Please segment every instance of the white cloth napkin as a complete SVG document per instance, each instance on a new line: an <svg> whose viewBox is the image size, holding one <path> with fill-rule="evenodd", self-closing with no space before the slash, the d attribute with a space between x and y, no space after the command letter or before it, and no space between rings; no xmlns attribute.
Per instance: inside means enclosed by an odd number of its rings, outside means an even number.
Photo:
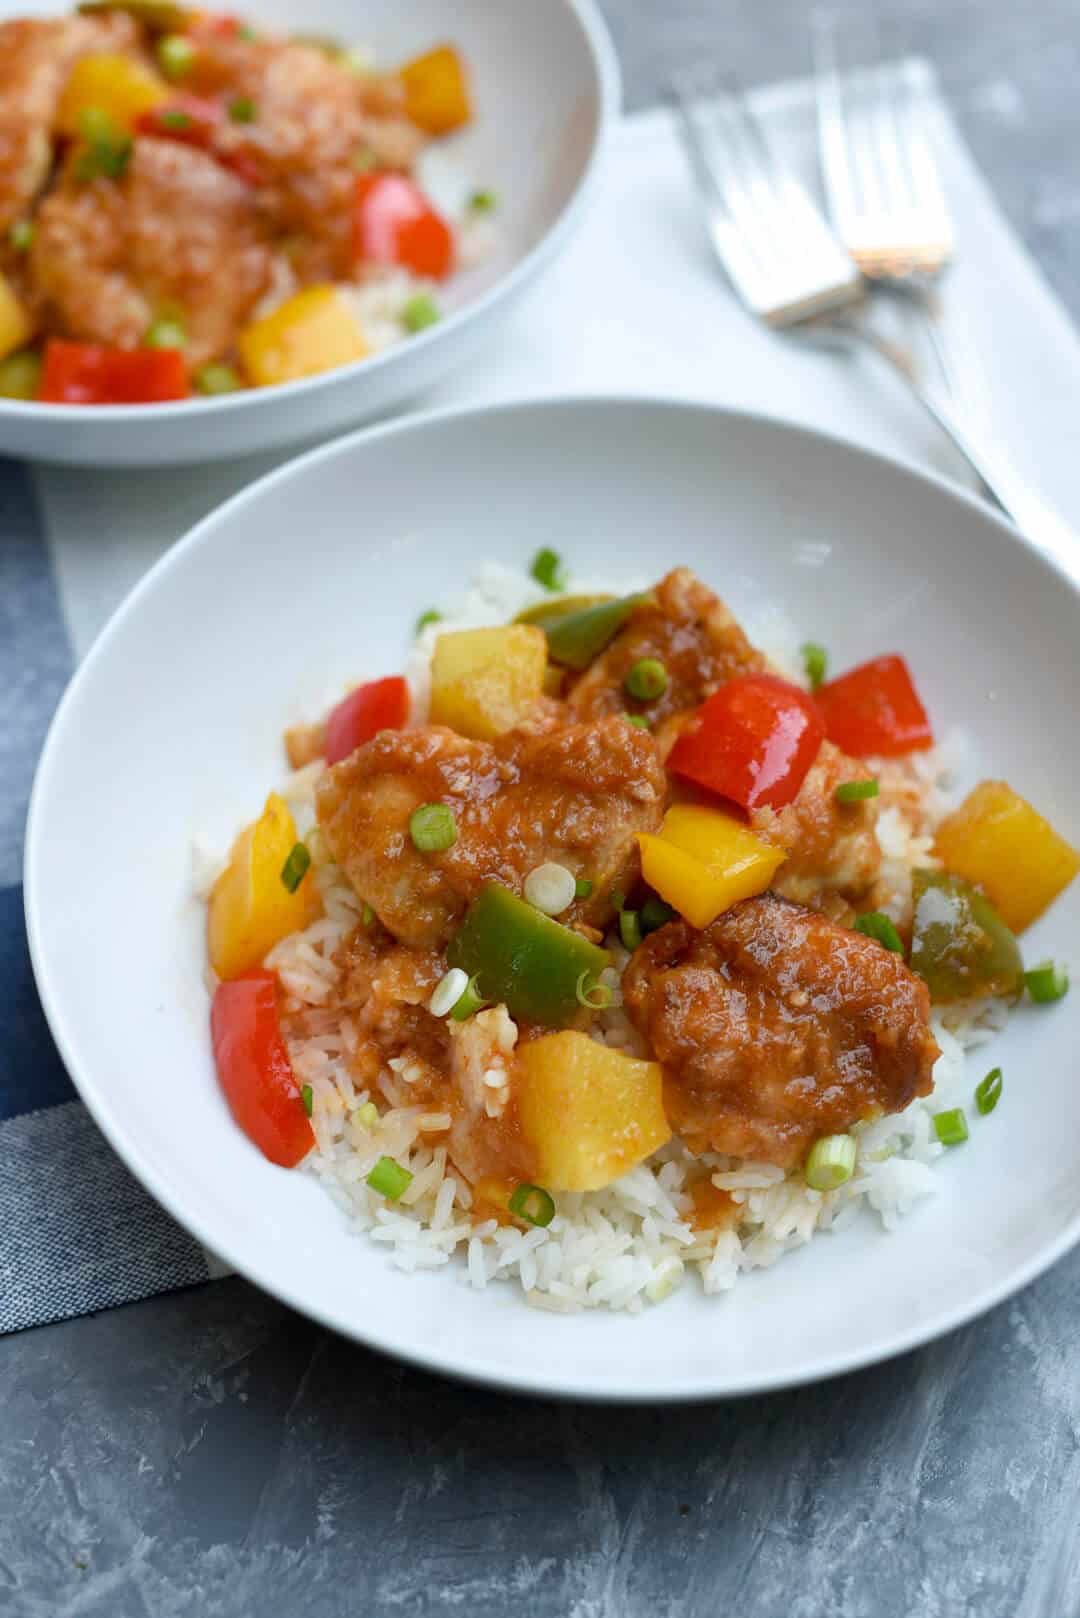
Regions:
<svg viewBox="0 0 1080 1618"><path fill-rule="evenodd" d="M437 387L413 408L444 407L526 396L608 392L690 396L808 423L972 485L963 463L900 385L870 362L817 351L758 327L737 305L710 255L682 153L667 113L654 111L625 120L616 131L590 215L560 261L466 371ZM942 287L943 316L971 393L1025 475L1080 530L1080 466L1072 406L1080 394L1080 342L1064 311L999 211L951 123L928 68L922 68L923 92L957 229L958 256ZM178 471L105 472L38 469L36 476L41 507L76 656L80 658L129 587L189 526L231 493L285 457L278 455ZM779 153L815 186L815 138L812 88L805 82L757 91L755 102Z"/></svg>

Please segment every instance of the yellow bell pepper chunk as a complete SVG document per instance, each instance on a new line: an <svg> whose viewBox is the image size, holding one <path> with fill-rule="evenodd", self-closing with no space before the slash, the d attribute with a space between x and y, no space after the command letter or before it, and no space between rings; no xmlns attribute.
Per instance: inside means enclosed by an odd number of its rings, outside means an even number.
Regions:
<svg viewBox="0 0 1080 1618"><path fill-rule="evenodd" d="M547 642L543 631L535 626L515 624L507 626L450 632L438 636L432 658L431 721L475 739L490 740L519 724L543 692L547 663Z"/></svg>
<svg viewBox="0 0 1080 1618"><path fill-rule="evenodd" d="M295 822L283 798L271 793L260 818L245 828L235 840L227 867L215 884L209 899L208 932L210 964L220 979L232 979L258 966L276 943L305 926L311 918L314 885L309 871L292 894L282 881L282 869L297 840Z"/></svg>
<svg viewBox="0 0 1080 1618"><path fill-rule="evenodd" d="M416 58L403 66L398 75L404 87L407 117L422 129L433 135L443 135L469 122L471 115L470 100L464 66L457 52L452 46L444 45Z"/></svg>
<svg viewBox="0 0 1080 1618"><path fill-rule="evenodd" d="M644 880L694 927L703 928L736 902L765 891L785 856L785 852L762 841L732 816L718 810L683 803L668 810L659 835L638 834Z"/></svg>
<svg viewBox="0 0 1080 1618"><path fill-rule="evenodd" d="M943 821L938 829L935 850L948 871L980 886L1009 928L1018 933L1032 923L1080 871L1080 854L1053 830L1051 825L1004 781L983 781L968 795L963 804Z"/></svg>
<svg viewBox="0 0 1080 1618"><path fill-rule="evenodd" d="M139 116L170 100L173 93L163 79L137 60L120 54L101 53L84 56L73 67L64 87L57 110L55 124L58 133L69 136L80 135L82 115L90 109L105 115L114 129L121 134L132 134Z"/></svg>
<svg viewBox="0 0 1080 1618"><path fill-rule="evenodd" d="M623 1175L669 1140L672 1134L664 1112L661 1065L631 1057L569 1029L530 1041L519 1052L515 1085L522 1133L537 1155L536 1183L551 1191L583 1191L599 1189Z"/></svg>
<svg viewBox="0 0 1080 1618"><path fill-rule="evenodd" d="M5 358L28 342L35 330L34 320L17 295L7 278L0 272L0 359Z"/></svg>
<svg viewBox="0 0 1080 1618"><path fill-rule="evenodd" d="M247 326L238 335L237 344L244 371L253 386L268 386L301 379L365 358L370 350L358 321L343 294L335 286L312 286L290 297L273 312Z"/></svg>

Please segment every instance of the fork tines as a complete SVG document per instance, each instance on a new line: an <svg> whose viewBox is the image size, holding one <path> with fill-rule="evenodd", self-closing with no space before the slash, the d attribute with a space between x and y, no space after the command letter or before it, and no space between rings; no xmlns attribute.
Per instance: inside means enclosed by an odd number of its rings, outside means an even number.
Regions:
<svg viewBox="0 0 1080 1618"><path fill-rule="evenodd" d="M764 131L745 96L730 88L699 102L686 81L678 81L668 91L703 207L708 236L739 297L751 311L770 324L782 327L855 301L861 294L861 276L801 184L775 160Z"/></svg>

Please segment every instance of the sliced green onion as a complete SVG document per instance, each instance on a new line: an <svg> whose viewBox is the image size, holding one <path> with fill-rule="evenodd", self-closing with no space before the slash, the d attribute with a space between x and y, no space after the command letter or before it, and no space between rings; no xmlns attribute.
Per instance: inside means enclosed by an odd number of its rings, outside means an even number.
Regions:
<svg viewBox="0 0 1080 1618"><path fill-rule="evenodd" d="M409 832L414 845L420 852L442 852L453 846L457 839L457 828L453 810L443 802L420 805L412 814L409 821Z"/></svg>
<svg viewBox="0 0 1080 1618"><path fill-rule="evenodd" d="M232 367L221 363L210 363L200 368L194 378L196 388L202 393L209 396L224 395L241 389L242 385L240 377Z"/></svg>
<svg viewBox="0 0 1080 1618"><path fill-rule="evenodd" d="M633 952L642 942L642 930L638 912L624 908L619 913L619 934L624 947L629 951Z"/></svg>
<svg viewBox="0 0 1080 1618"><path fill-rule="evenodd" d="M394 1160L384 1156L379 1159L367 1177L366 1184L389 1201L397 1201L412 1182L413 1175Z"/></svg>
<svg viewBox="0 0 1080 1618"><path fill-rule="evenodd" d="M186 344L186 335L182 326L177 321L169 319L157 319L148 329L143 340L146 347L158 349L183 349Z"/></svg>
<svg viewBox="0 0 1080 1618"><path fill-rule="evenodd" d="M466 1020L484 1007L488 1003L479 990L478 977L475 973L467 982L465 987L452 1009L450 1015L452 1020L461 1022Z"/></svg>
<svg viewBox="0 0 1080 1618"><path fill-rule="evenodd" d="M377 1121L379 1116L378 1110L374 1103L369 1100L354 1112L353 1120L366 1130L370 1130Z"/></svg>
<svg viewBox="0 0 1080 1618"><path fill-rule="evenodd" d="M1000 1067L994 1067L977 1086L974 1094L977 1110L982 1115L988 1115L994 1110L1000 1098L1003 1084L1002 1071Z"/></svg>
<svg viewBox="0 0 1080 1618"><path fill-rule="evenodd" d="M513 1192L508 1202L509 1211L517 1217L536 1227L545 1228L550 1224L555 1214L555 1203L549 1192L540 1187L529 1184L520 1184Z"/></svg>
<svg viewBox="0 0 1080 1618"><path fill-rule="evenodd" d="M551 917L559 916L570 907L576 896L576 879L568 868L556 862L548 861L536 867L527 874L523 886L523 896L532 906Z"/></svg>
<svg viewBox="0 0 1080 1618"><path fill-rule="evenodd" d="M228 105L228 116L232 122L240 124L249 124L255 121L257 116L257 105L252 98L245 96L239 96L232 99Z"/></svg>
<svg viewBox="0 0 1080 1618"><path fill-rule="evenodd" d="M158 123L165 128L180 132L188 129L193 124L190 114L181 109L166 109L158 114Z"/></svg>
<svg viewBox="0 0 1080 1618"><path fill-rule="evenodd" d="M575 884L575 897L578 899L587 899L592 894L593 888L593 882L587 878L577 878Z"/></svg>
<svg viewBox="0 0 1080 1618"><path fill-rule="evenodd" d="M432 608L427 610L420 615L416 621L415 630L417 636L427 627L432 624L442 620L443 614L436 609Z"/></svg>
<svg viewBox="0 0 1080 1618"><path fill-rule="evenodd" d="M85 150L80 153L75 165L76 178L85 181L91 181L99 176L116 180L121 178L131 157L133 146L131 138L117 132L108 115L102 108L91 106L82 109L79 116L80 131L87 144Z"/></svg>
<svg viewBox="0 0 1080 1618"><path fill-rule="evenodd" d="M643 936L658 929L674 919L677 913L672 907L657 897L653 896L646 900L640 911L640 925Z"/></svg>
<svg viewBox="0 0 1080 1618"><path fill-rule="evenodd" d="M614 991L608 986L595 978L586 970L578 978L576 988L577 999L581 1005L591 1010L603 1011L610 1008L614 1001Z"/></svg>
<svg viewBox="0 0 1080 1618"><path fill-rule="evenodd" d="M544 588L550 592L556 593L565 590L567 586L567 574L561 558L554 550L543 548L536 553L530 566L531 576Z"/></svg>
<svg viewBox="0 0 1080 1618"><path fill-rule="evenodd" d="M1037 1003L1051 1003L1064 997L1069 987L1068 969L1049 960L1024 973L1024 981L1031 999Z"/></svg>
<svg viewBox="0 0 1080 1618"><path fill-rule="evenodd" d="M954 1108L935 1114L933 1120L935 1131L939 1141L943 1146L952 1147L961 1144L970 1137L966 1118L962 1108Z"/></svg>
<svg viewBox="0 0 1080 1618"><path fill-rule="evenodd" d="M255 42L258 37L256 30L249 24L243 24L237 30L236 37L243 42Z"/></svg>
<svg viewBox="0 0 1080 1618"><path fill-rule="evenodd" d="M859 915L853 925L854 930L880 943L888 950L903 955L904 951L902 941L894 923L882 912L877 911Z"/></svg>
<svg viewBox="0 0 1080 1618"><path fill-rule="evenodd" d="M649 719L644 714L627 714L625 716L629 724L634 727L643 730L647 732L651 730L651 725Z"/></svg>
<svg viewBox="0 0 1080 1618"><path fill-rule="evenodd" d="M438 322L441 318L439 309L431 295L425 292L416 294L407 300L400 312L401 322L409 332L416 333Z"/></svg>
<svg viewBox="0 0 1080 1618"><path fill-rule="evenodd" d="M183 78L190 72L196 57L196 50L191 41L182 35L170 34L163 37L158 41L156 52L159 65L166 78L173 81Z"/></svg>
<svg viewBox="0 0 1080 1618"><path fill-rule="evenodd" d="M624 678L624 686L629 696L642 701L652 701L663 695L669 683L667 671L663 663L657 659L645 658L634 663Z"/></svg>
<svg viewBox="0 0 1080 1618"><path fill-rule="evenodd" d="M353 154L351 160L351 166L357 173L367 173L378 167L378 159L376 154L370 146L359 146Z"/></svg>
<svg viewBox="0 0 1080 1618"><path fill-rule="evenodd" d="M851 803L875 798L880 795L879 781L875 778L869 778L844 782L839 784L835 791L835 799L841 803Z"/></svg>
<svg viewBox="0 0 1080 1618"><path fill-rule="evenodd" d="M34 232L33 223L27 219L20 219L11 224L8 233L8 240L13 251L21 253L27 251L32 243Z"/></svg>
<svg viewBox="0 0 1080 1618"><path fill-rule="evenodd" d="M832 1191L850 1180L854 1171L856 1159L856 1143L852 1135L838 1134L824 1137L815 1142L808 1155L804 1171L805 1184L812 1189L822 1192Z"/></svg>
<svg viewBox="0 0 1080 1618"><path fill-rule="evenodd" d="M361 908L361 924L365 929L369 929L374 923L376 919L376 914L370 903L364 902Z"/></svg>
<svg viewBox="0 0 1080 1618"><path fill-rule="evenodd" d="M476 214L486 214L494 211L497 206L497 197L495 192L489 189L477 189L470 194L467 200L467 208L469 212Z"/></svg>
<svg viewBox="0 0 1080 1618"><path fill-rule="evenodd" d="M313 1107L313 1090L311 1084L305 1084L300 1091L303 1107L308 1118L312 1117Z"/></svg>
<svg viewBox="0 0 1080 1618"><path fill-rule="evenodd" d="M626 900L625 894L620 889L616 889L610 891L609 900L613 908L617 911L621 912L625 906Z"/></svg>
<svg viewBox="0 0 1080 1618"><path fill-rule="evenodd" d="M825 648L816 643L806 642L800 648L806 675L812 690L817 690L824 681L827 668L827 654Z"/></svg>
<svg viewBox="0 0 1080 1618"><path fill-rule="evenodd" d="M87 142L106 142L115 139L116 132L111 120L104 108L94 105L88 105L79 110L78 117L79 132Z"/></svg>
<svg viewBox="0 0 1080 1618"><path fill-rule="evenodd" d="M303 841L297 841L291 850L281 871L281 881L289 893L295 893L311 865L311 854Z"/></svg>
<svg viewBox="0 0 1080 1618"><path fill-rule="evenodd" d="M451 1011L467 988L469 980L467 972L459 968L450 968L441 979L429 999L428 1008L433 1016L444 1017Z"/></svg>

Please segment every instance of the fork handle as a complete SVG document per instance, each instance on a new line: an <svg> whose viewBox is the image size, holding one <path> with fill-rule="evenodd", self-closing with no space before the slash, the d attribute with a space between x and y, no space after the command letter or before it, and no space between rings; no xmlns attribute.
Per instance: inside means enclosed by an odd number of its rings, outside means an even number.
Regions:
<svg viewBox="0 0 1080 1618"><path fill-rule="evenodd" d="M903 381L972 467L1002 511L1012 520L1016 527L1044 553L1058 562L1075 577L1080 571L1080 544L1073 528L1035 492L1018 471L999 442L980 427L972 425L949 397L934 387L921 384L887 344L878 341L865 329L861 334Z"/></svg>

